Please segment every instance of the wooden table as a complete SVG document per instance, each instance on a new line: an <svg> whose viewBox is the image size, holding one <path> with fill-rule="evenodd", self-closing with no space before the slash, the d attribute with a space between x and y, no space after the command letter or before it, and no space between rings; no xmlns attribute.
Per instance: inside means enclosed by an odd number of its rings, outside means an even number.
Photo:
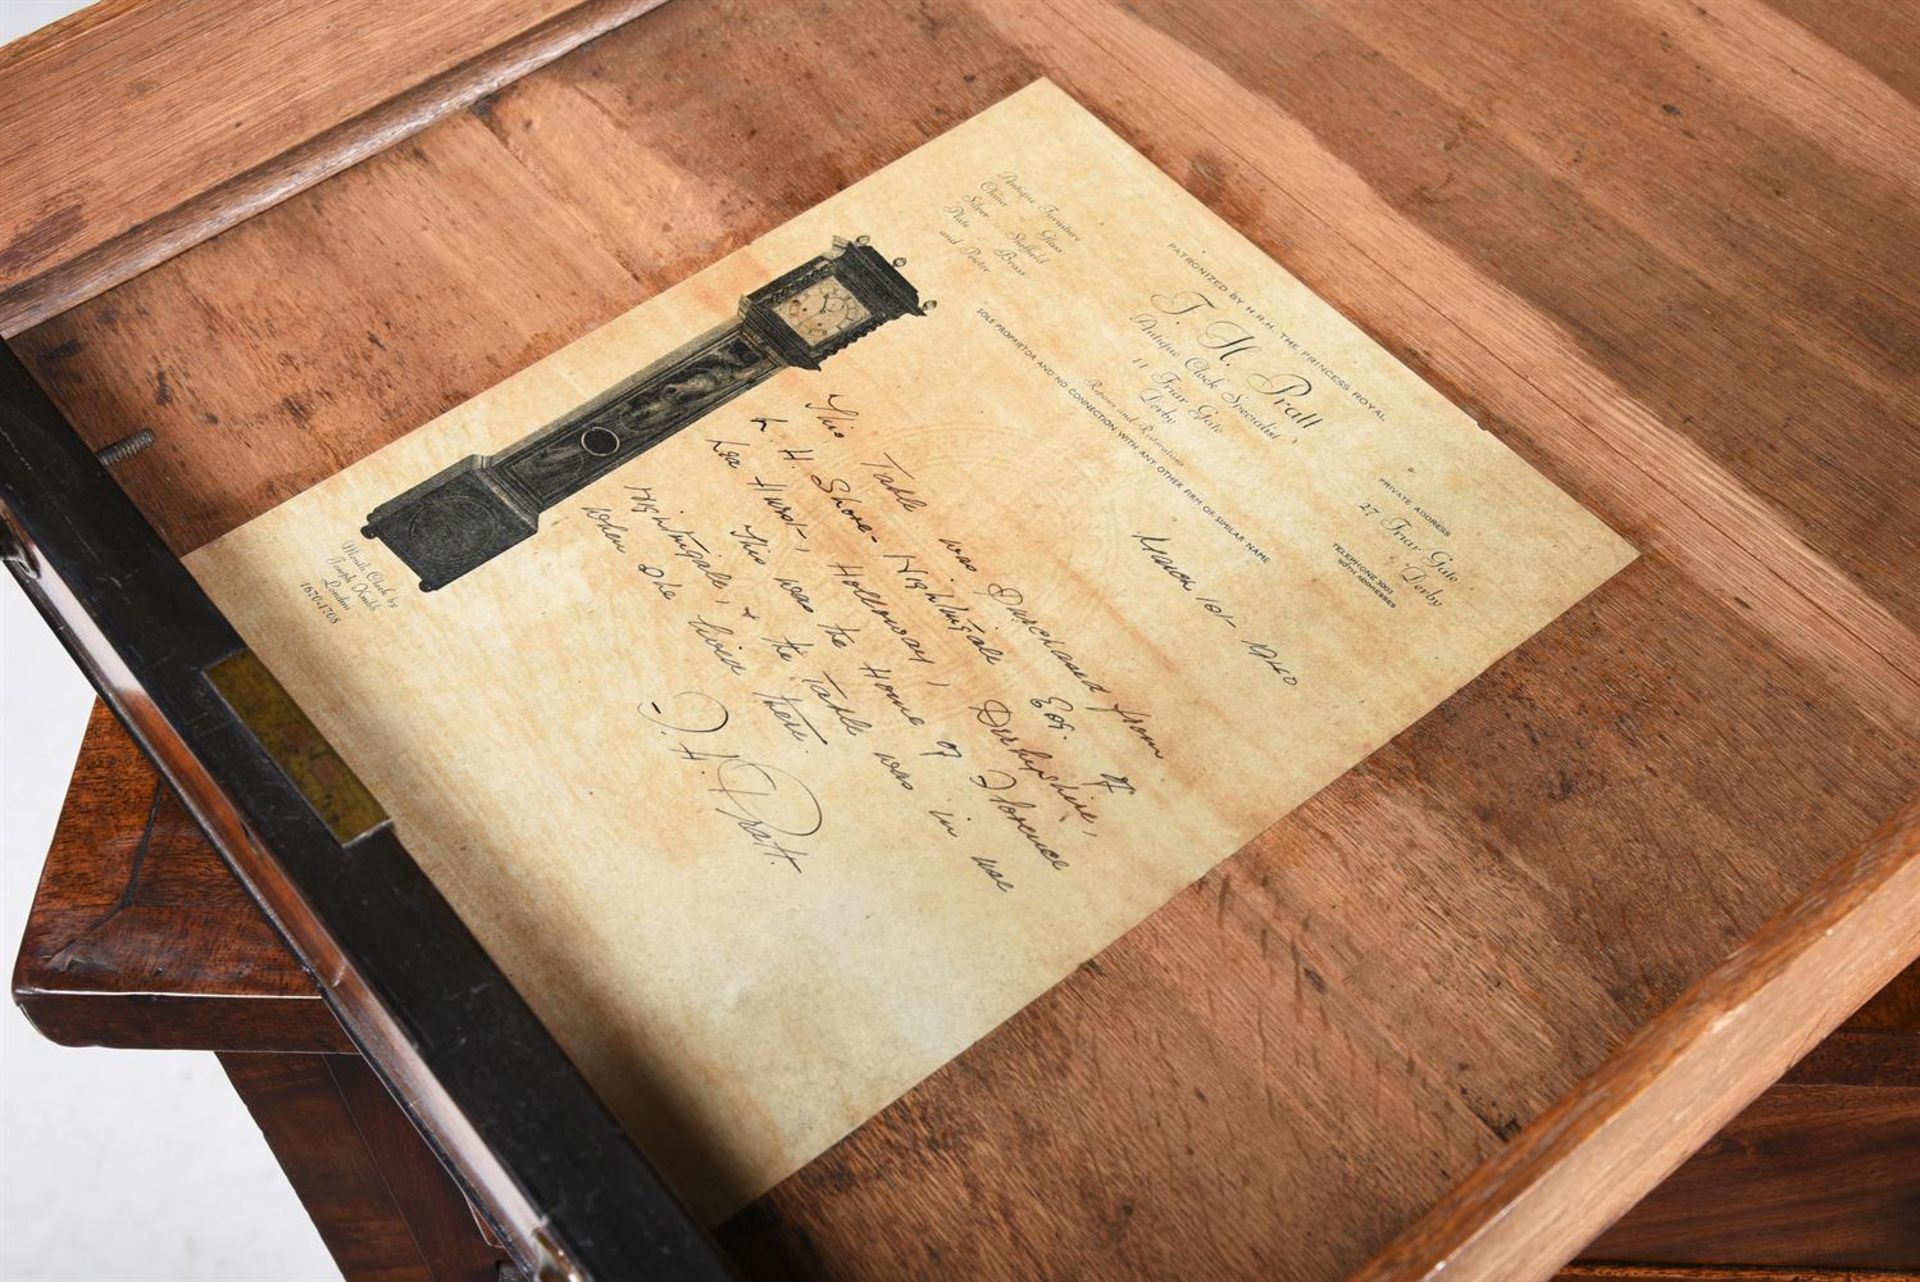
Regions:
<svg viewBox="0 0 1920 1282"><path fill-rule="evenodd" d="M749 1272L767 1276L1537 1277L1549 1273L1725 1124L1726 1139L1594 1249L1633 1259L1915 1264L1910 1214L1860 1212L1914 1165L1912 990L1813 1055L1781 1093L1739 1112L1920 951L1920 503L1916 501L1920 9L1855 0L1621 0L1553 5L956 0L800 5L515 2L261 6L237 0L117 0L0 56L0 330L94 447L151 428L157 443L115 476L182 554L488 386L1031 80L1047 74L1645 553L1641 561L722 1231ZM243 1057L242 1052L346 1052L323 1009L156 791L98 727L20 974L36 1019L57 1037L219 1047L304 1186L365 1207L346 1216L484 1273L457 1207L389 1192L436 1178L350 1058ZM1743 1167L1753 1194L1702 1238L1697 1204ZM352 1117L360 1147L307 1154L286 1137ZM1767 1155L1793 1144L1836 1161L1812 1180ZM1855 1209L1783 1216L1779 1198ZM331 1234L375 1260L380 1233Z"/></svg>

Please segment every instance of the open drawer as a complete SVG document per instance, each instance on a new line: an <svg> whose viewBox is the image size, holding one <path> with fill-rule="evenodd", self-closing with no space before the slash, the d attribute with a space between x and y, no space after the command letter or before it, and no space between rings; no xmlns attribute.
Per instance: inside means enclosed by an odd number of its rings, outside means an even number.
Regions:
<svg viewBox="0 0 1920 1282"><path fill-rule="evenodd" d="M1884 42L1834 13L1648 16L1608 3L1529 29L1473 6L1268 9L956 3L927 6L512 5L393 12L347 0L290 14L153 2L115 6L11 53L0 78L19 144L4 164L0 477L11 567L316 978L349 1032L530 1269L592 1277L909 1276L1547 1277L1920 952L1920 574L1915 574L1914 274L1899 107L1874 70ZM1042 75L1051 78L1643 552L1637 563L731 1223L717 1249L406 852L405 839L201 593L178 560ZM107 471L93 453L145 431L153 444ZM363 53L332 89L312 83L346 42ZM155 80L163 49L197 56Z"/></svg>

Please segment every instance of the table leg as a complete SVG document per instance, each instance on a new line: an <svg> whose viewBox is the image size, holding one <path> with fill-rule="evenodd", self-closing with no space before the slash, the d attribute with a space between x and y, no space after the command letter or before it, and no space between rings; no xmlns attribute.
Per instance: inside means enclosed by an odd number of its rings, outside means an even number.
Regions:
<svg viewBox="0 0 1920 1282"><path fill-rule="evenodd" d="M362 1059L352 1054L221 1053L221 1063L262 1132L347 1282L496 1282L506 1256L483 1237L464 1196Z"/></svg>

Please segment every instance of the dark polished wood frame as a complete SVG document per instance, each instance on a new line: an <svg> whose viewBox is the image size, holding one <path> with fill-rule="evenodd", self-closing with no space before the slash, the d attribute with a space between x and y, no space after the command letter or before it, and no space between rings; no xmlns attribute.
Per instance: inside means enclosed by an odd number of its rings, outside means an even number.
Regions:
<svg viewBox="0 0 1920 1282"><path fill-rule="evenodd" d="M650 1276L699 1282L729 1276L732 1270L397 839L390 822L343 834L322 814L325 809L214 683L209 672L245 649L238 636L13 355L0 352L0 556L58 636L318 984L327 1008L500 1230L529 1277L573 1270L593 1279ZM311 751L330 756L317 734Z"/></svg>

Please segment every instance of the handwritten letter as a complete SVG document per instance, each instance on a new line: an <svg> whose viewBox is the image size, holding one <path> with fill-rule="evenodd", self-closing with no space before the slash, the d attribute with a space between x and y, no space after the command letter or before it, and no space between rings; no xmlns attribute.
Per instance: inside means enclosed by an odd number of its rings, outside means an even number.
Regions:
<svg viewBox="0 0 1920 1282"><path fill-rule="evenodd" d="M1632 550L1049 84L1029 88L675 288L194 555L189 566L387 807L415 855L680 1189L710 1216L725 1215L832 1144L1561 613L1629 560ZM431 595L361 526L369 509L463 455L495 453L736 312L739 298L844 237L869 235L937 309L889 323L814 370L786 368L544 514L537 534Z"/></svg>

